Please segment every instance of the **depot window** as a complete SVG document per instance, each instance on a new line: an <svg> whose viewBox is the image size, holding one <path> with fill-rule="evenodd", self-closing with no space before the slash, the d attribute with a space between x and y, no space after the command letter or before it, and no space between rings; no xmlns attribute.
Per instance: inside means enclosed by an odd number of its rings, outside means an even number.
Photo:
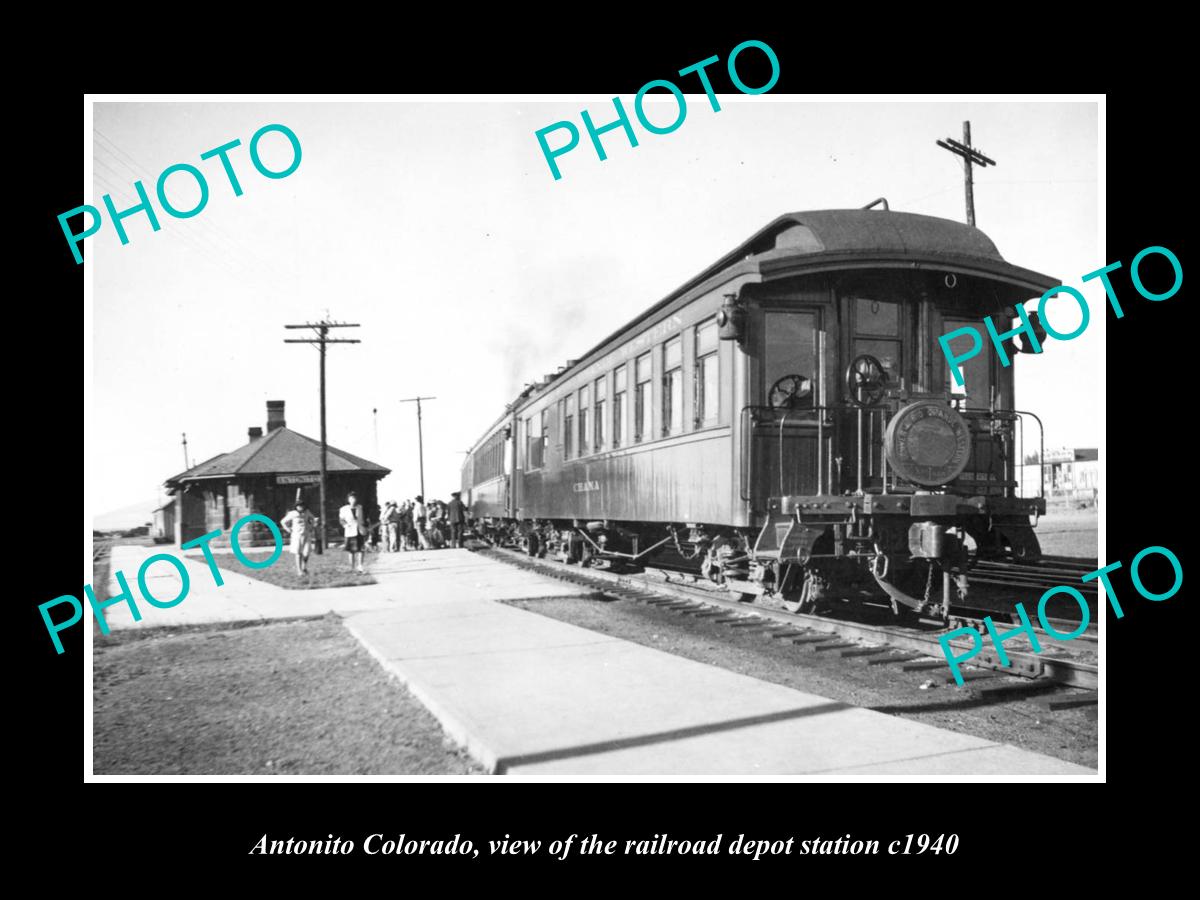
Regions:
<svg viewBox="0 0 1200 900"><path fill-rule="evenodd" d="M646 353L635 360L634 437L634 442L641 442L652 437L652 353Z"/></svg>
<svg viewBox="0 0 1200 900"><path fill-rule="evenodd" d="M718 327L714 319L695 327L694 412L694 427L701 428L717 424L719 417L719 392Z"/></svg>

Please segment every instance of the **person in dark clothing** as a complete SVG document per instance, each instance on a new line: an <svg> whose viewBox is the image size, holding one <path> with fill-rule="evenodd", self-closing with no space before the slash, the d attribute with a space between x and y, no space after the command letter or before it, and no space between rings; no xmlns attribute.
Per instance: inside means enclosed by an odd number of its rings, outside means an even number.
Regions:
<svg viewBox="0 0 1200 900"><path fill-rule="evenodd" d="M461 499L461 492L452 492L452 498L447 507L447 516L451 530L451 542L454 547L462 548L463 542L463 536L467 520L467 510Z"/></svg>

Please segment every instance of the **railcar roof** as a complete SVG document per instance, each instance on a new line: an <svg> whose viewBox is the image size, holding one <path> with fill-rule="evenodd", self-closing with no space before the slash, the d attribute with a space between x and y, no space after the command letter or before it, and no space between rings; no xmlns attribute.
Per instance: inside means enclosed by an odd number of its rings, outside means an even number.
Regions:
<svg viewBox="0 0 1200 900"><path fill-rule="evenodd" d="M875 209L836 209L785 213L774 220L744 242L580 356L576 364L585 364L603 349L646 322L688 292L722 272L744 266L751 271L762 271L761 264L796 266L799 270L852 269L860 262L863 267L941 265L1001 281L1028 290L1031 296L1061 283L1055 278L1005 262L992 240L978 228L948 219L912 213ZM517 406L570 373L575 366L567 366L548 382L523 391L512 405Z"/></svg>

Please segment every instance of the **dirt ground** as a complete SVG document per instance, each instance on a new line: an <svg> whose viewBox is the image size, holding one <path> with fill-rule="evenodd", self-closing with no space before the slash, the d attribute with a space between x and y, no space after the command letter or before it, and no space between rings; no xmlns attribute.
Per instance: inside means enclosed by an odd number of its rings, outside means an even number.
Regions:
<svg viewBox="0 0 1200 900"><path fill-rule="evenodd" d="M96 638L94 660L94 773L99 774L314 774L435 775L483 774L482 770L446 739L440 725L401 685L390 679L333 615L318 619L164 628L141 627Z"/></svg>
<svg viewBox="0 0 1200 900"><path fill-rule="evenodd" d="M1044 554L1058 556L1082 557L1090 559L1098 558L1098 515L1096 507L1081 510L1065 506L1053 506L1048 510L1048 514L1040 518L1036 529L1036 533Z"/></svg>
<svg viewBox="0 0 1200 900"><path fill-rule="evenodd" d="M583 627L792 688L993 741L1003 742L1093 768L1097 766L1098 733L1095 706L1051 711L1037 702L1049 692L1056 696L1082 693L1009 676L994 676L956 686L944 661L926 670L905 672L897 665L867 665L870 657L845 659L736 628L630 600L549 599L516 601L513 605ZM976 690L983 685L1013 685L1033 689L1024 699L996 700Z"/></svg>

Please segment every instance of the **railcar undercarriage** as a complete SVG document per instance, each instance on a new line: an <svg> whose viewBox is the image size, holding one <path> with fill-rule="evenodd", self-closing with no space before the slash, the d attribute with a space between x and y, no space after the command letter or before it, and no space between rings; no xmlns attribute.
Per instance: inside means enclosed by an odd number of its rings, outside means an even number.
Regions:
<svg viewBox="0 0 1200 900"><path fill-rule="evenodd" d="M654 566L684 571L726 588L743 601L804 613L820 612L832 603L846 601L888 602L897 618L929 617L949 622L951 608L966 605L969 587L968 573L977 559L1035 560L1041 553L1027 516L1016 513L916 519L907 514L861 514L864 497L782 498L790 513L775 511L761 530L715 525L675 525L559 520L483 520L475 524L478 535L496 544L519 548L532 557L552 557L566 563L620 570L628 566ZM798 510L806 503L828 507L824 516L805 516ZM848 509L842 513L827 511L835 499Z"/></svg>

